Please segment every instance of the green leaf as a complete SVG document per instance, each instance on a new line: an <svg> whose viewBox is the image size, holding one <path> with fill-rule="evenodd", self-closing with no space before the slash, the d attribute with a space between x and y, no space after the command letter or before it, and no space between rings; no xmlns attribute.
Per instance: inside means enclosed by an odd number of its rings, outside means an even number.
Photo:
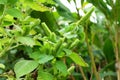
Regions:
<svg viewBox="0 0 120 80"><path fill-rule="evenodd" d="M35 42L32 38L28 37L17 37L17 41L23 44L24 45L26 45L32 47L35 45Z"/></svg>
<svg viewBox="0 0 120 80"><path fill-rule="evenodd" d="M115 69L115 60L114 60L110 62L104 66L105 67L101 69L102 74L103 72L108 70L108 69L112 71L116 70Z"/></svg>
<svg viewBox="0 0 120 80"><path fill-rule="evenodd" d="M72 0L66 0L70 3Z"/></svg>
<svg viewBox="0 0 120 80"><path fill-rule="evenodd" d="M84 24L90 17L95 8L96 7L92 7L81 19L77 22L77 25Z"/></svg>
<svg viewBox="0 0 120 80"><path fill-rule="evenodd" d="M7 44L10 42L10 38L3 38L1 39L0 40L0 41L2 45Z"/></svg>
<svg viewBox="0 0 120 80"><path fill-rule="evenodd" d="M6 11L9 15L10 15L14 17L21 18L22 18L22 12L20 10L13 8L11 8Z"/></svg>
<svg viewBox="0 0 120 80"><path fill-rule="evenodd" d="M5 29L1 27L0 28L0 33L4 34L2 35L7 35Z"/></svg>
<svg viewBox="0 0 120 80"><path fill-rule="evenodd" d="M73 52L73 54L72 52L69 56L74 62L80 66L88 67L88 65L82 58L82 57L77 54Z"/></svg>
<svg viewBox="0 0 120 80"><path fill-rule="evenodd" d="M78 37L77 36L77 34L73 34L70 32L66 33L63 35L63 36L69 39L74 38Z"/></svg>
<svg viewBox="0 0 120 80"><path fill-rule="evenodd" d="M115 57L114 55L114 51L112 41L109 39L108 38L105 42L104 46L103 47L103 51L105 55L106 59L108 62L109 63L113 61Z"/></svg>
<svg viewBox="0 0 120 80"><path fill-rule="evenodd" d="M86 0L91 3L97 8L104 13L107 19L111 20L111 17L113 17L113 15L110 9L111 8L108 8L108 3L107 5L108 0L106 0L106 2L102 0L95 0L97 1L93 0ZM112 0L110 0L111 4L110 2L109 7L114 7L113 6L114 4ZM115 8L112 8L112 12L113 10ZM115 11L116 11L116 10L115 9ZM115 13L115 15L116 15L116 14Z"/></svg>
<svg viewBox="0 0 120 80"><path fill-rule="evenodd" d="M32 0L24 0L24 4L25 4L34 10L43 12L46 11L50 11L51 9L46 6L45 6L39 2L36 2Z"/></svg>
<svg viewBox="0 0 120 80"><path fill-rule="evenodd" d="M0 63L0 68L5 69L5 65L4 65Z"/></svg>
<svg viewBox="0 0 120 80"><path fill-rule="evenodd" d="M51 55L41 54L39 56L39 63L42 64L43 64L53 59L55 57Z"/></svg>
<svg viewBox="0 0 120 80"><path fill-rule="evenodd" d="M15 22L13 18L13 16L9 15L5 15L4 17L4 25L9 26L11 24L7 23L7 25L5 22L11 22L9 23Z"/></svg>
<svg viewBox="0 0 120 80"><path fill-rule="evenodd" d="M8 0L8 3L12 5L16 3L18 0Z"/></svg>
<svg viewBox="0 0 120 80"><path fill-rule="evenodd" d="M36 60L38 60L41 54L40 55L40 51L36 51L28 55L31 57L29 58L32 58Z"/></svg>
<svg viewBox="0 0 120 80"><path fill-rule="evenodd" d="M65 76L68 74L66 65L61 61L56 61L55 65L58 70Z"/></svg>
<svg viewBox="0 0 120 80"><path fill-rule="evenodd" d="M71 73L74 71L75 67L76 66L72 66L67 70L70 74Z"/></svg>
<svg viewBox="0 0 120 80"><path fill-rule="evenodd" d="M4 9L4 5L2 4L0 4L0 16L2 16Z"/></svg>
<svg viewBox="0 0 120 80"><path fill-rule="evenodd" d="M3 50L2 45L0 42L0 52Z"/></svg>
<svg viewBox="0 0 120 80"><path fill-rule="evenodd" d="M7 2L7 0L0 0L0 4L6 4Z"/></svg>
<svg viewBox="0 0 120 80"><path fill-rule="evenodd" d="M47 36L50 36L51 35L51 31L50 30L46 24L47 23L43 23L41 24L44 31Z"/></svg>
<svg viewBox="0 0 120 80"><path fill-rule="evenodd" d="M71 21L75 21L76 20L73 16L71 12L67 7L62 4L60 0L54 0L58 5L56 8L58 13L66 19L70 20Z"/></svg>
<svg viewBox="0 0 120 80"><path fill-rule="evenodd" d="M38 0L39 2L44 3L47 1L45 0Z"/></svg>
<svg viewBox="0 0 120 80"><path fill-rule="evenodd" d="M44 3L51 4L55 4L53 0L38 0L39 2Z"/></svg>
<svg viewBox="0 0 120 80"><path fill-rule="evenodd" d="M112 77L116 77L116 72L110 71L108 71L104 73L99 73L102 75L100 76L104 78L110 76Z"/></svg>
<svg viewBox="0 0 120 80"><path fill-rule="evenodd" d="M73 49L79 42L79 39L75 39L75 40L69 47L69 49Z"/></svg>
<svg viewBox="0 0 120 80"><path fill-rule="evenodd" d="M70 51L72 50L65 49L64 50L69 58L71 58L74 62L80 66L87 67L88 67L88 64L83 60L81 56L80 57L77 53Z"/></svg>
<svg viewBox="0 0 120 80"><path fill-rule="evenodd" d="M42 4L39 4L34 2L29 6L34 10L43 12L46 11L50 11L50 9Z"/></svg>
<svg viewBox="0 0 120 80"><path fill-rule="evenodd" d="M85 3L84 2L84 0L81 0L81 4Z"/></svg>
<svg viewBox="0 0 120 80"><path fill-rule="evenodd" d="M74 62L80 66L88 67L88 65L82 58L82 57L77 54L73 52L73 54L72 52L69 56Z"/></svg>
<svg viewBox="0 0 120 80"><path fill-rule="evenodd" d="M64 42L65 38L60 38L60 40L56 43L55 47L55 51L58 52L62 46L62 45Z"/></svg>
<svg viewBox="0 0 120 80"><path fill-rule="evenodd" d="M49 11L42 12L38 11L35 11L33 10L30 15L35 18L40 18L41 22L45 22L45 23L51 31L57 32L56 31L59 27L57 23L56 24L55 15L53 15L53 12Z"/></svg>
<svg viewBox="0 0 120 80"><path fill-rule="evenodd" d="M20 77L25 75L29 73L35 69L36 67L37 69L38 63L36 61L30 60L21 60L15 64L14 69L15 73L17 78L21 78Z"/></svg>
<svg viewBox="0 0 120 80"><path fill-rule="evenodd" d="M47 72L39 71L38 74L37 80L54 80L52 75L51 74Z"/></svg>

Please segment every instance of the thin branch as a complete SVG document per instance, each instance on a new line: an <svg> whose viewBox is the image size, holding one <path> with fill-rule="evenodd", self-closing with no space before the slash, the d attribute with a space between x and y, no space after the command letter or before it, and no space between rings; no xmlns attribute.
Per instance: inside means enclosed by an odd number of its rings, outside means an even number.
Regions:
<svg viewBox="0 0 120 80"><path fill-rule="evenodd" d="M81 66L79 66L79 69L81 73L84 80L87 80L85 75Z"/></svg>
<svg viewBox="0 0 120 80"><path fill-rule="evenodd" d="M4 7L3 13L0 19L0 27L2 23L3 21L3 17L4 19L6 8L6 4Z"/></svg>
<svg viewBox="0 0 120 80"><path fill-rule="evenodd" d="M115 36L115 47L114 52L115 50L116 63L116 69L117 75L117 79L120 80L120 70L119 65L120 65L119 52L119 48L118 37L119 39L118 32L118 28L117 23L116 21L116 26L115 27L116 31Z"/></svg>
<svg viewBox="0 0 120 80"><path fill-rule="evenodd" d="M87 25L85 28L86 39L85 39L87 44L88 50L88 54L89 52L90 58L92 63L93 71L96 77L96 80L101 80L98 72L97 71L94 59L94 56L92 52L91 46L90 46L88 37L87 30Z"/></svg>

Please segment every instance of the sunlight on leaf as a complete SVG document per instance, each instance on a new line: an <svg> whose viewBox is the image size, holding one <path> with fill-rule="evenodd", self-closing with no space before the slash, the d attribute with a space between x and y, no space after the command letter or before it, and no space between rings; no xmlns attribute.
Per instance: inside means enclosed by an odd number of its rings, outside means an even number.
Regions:
<svg viewBox="0 0 120 80"><path fill-rule="evenodd" d="M10 15L14 17L21 18L22 18L22 12L20 10L13 8L11 8L6 11L9 15Z"/></svg>
<svg viewBox="0 0 120 80"><path fill-rule="evenodd" d="M17 79L18 78L29 73L35 69L36 67L37 69L38 63L36 61L28 60L21 60L15 64L14 69L14 70L16 74Z"/></svg>
<svg viewBox="0 0 120 80"><path fill-rule="evenodd" d="M0 63L0 68L5 69L5 65Z"/></svg>
<svg viewBox="0 0 120 80"><path fill-rule="evenodd" d="M17 37L17 41L23 44L24 45L31 46L32 48L35 44L35 42L32 38L28 37Z"/></svg>
<svg viewBox="0 0 120 80"><path fill-rule="evenodd" d="M53 59L54 57L52 55L40 54L39 57L39 63L42 64L43 64Z"/></svg>
<svg viewBox="0 0 120 80"><path fill-rule="evenodd" d="M88 67L88 64L83 60L81 56L76 53L71 51L72 50L64 49L64 51L65 51L67 56L73 60L74 62L80 66Z"/></svg>

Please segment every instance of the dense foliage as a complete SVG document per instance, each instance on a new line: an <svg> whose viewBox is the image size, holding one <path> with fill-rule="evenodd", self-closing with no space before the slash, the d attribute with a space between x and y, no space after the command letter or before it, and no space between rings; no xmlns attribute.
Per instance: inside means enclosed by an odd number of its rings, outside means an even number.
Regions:
<svg viewBox="0 0 120 80"><path fill-rule="evenodd" d="M75 4L76 12L72 12L59 0L0 0L0 80L120 80L120 56L119 51L120 47L119 38L119 31L120 15L119 17L120 9L120 0L80 0L81 7L77 7L77 0L66 0L70 5L71 1ZM80 13L84 13L84 15Z"/></svg>

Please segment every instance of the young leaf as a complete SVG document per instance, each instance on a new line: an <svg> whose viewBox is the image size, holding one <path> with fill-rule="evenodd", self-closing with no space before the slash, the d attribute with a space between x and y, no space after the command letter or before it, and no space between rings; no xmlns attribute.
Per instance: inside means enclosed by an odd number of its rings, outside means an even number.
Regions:
<svg viewBox="0 0 120 80"><path fill-rule="evenodd" d="M88 67L88 64L83 60L81 56L80 57L77 53L70 51L72 50L64 49L64 51L65 51L67 56L71 58L74 62L80 66Z"/></svg>
<svg viewBox="0 0 120 80"><path fill-rule="evenodd" d="M50 11L50 9L42 4L39 4L34 2L29 6L34 10L43 12L46 11Z"/></svg>
<svg viewBox="0 0 120 80"><path fill-rule="evenodd" d="M74 61L74 62L80 66L88 67L88 65L82 58L82 57L77 54L73 52L68 56Z"/></svg>
<svg viewBox="0 0 120 80"><path fill-rule="evenodd" d="M55 47L55 51L58 52L62 46L63 43L65 39L66 38L62 38L56 43Z"/></svg>
<svg viewBox="0 0 120 80"><path fill-rule="evenodd" d="M43 12L46 11L50 11L51 9L46 6L45 6L42 4L38 2L36 2L32 0L24 0L24 4L28 5L28 6L34 10Z"/></svg>
<svg viewBox="0 0 120 80"><path fill-rule="evenodd" d="M36 67L37 69L38 63L36 61L28 60L22 60L18 62L17 62L14 67L14 70L17 78L21 78L20 77L25 75L29 73L35 69Z"/></svg>
<svg viewBox="0 0 120 80"><path fill-rule="evenodd" d="M71 66L67 71L69 72L67 73L72 73L74 71L75 67L76 66Z"/></svg>
<svg viewBox="0 0 120 80"><path fill-rule="evenodd" d="M52 75L51 74L47 72L39 71L38 74L37 80L54 80Z"/></svg>
<svg viewBox="0 0 120 80"><path fill-rule="evenodd" d="M10 15L14 17L21 18L22 18L22 12L20 10L13 8L11 8L6 11L9 15Z"/></svg>
<svg viewBox="0 0 120 80"><path fill-rule="evenodd" d="M69 49L73 49L79 42L79 39L76 39L69 47Z"/></svg>
<svg viewBox="0 0 120 80"><path fill-rule="evenodd" d="M55 57L51 55L41 54L39 56L39 63L42 64L43 64L53 59Z"/></svg>
<svg viewBox="0 0 120 80"><path fill-rule="evenodd" d="M65 76L68 74L66 65L61 61L57 61L55 64L56 68Z"/></svg>
<svg viewBox="0 0 120 80"><path fill-rule="evenodd" d="M47 25L44 23L41 24L43 29L44 30L46 35L49 36L51 35L51 32Z"/></svg>
<svg viewBox="0 0 120 80"><path fill-rule="evenodd" d="M91 11L89 11L85 14L86 15L82 17L77 23L77 25L82 24L84 24L90 17L95 8L96 7L93 7L89 10Z"/></svg>
<svg viewBox="0 0 120 80"><path fill-rule="evenodd" d="M17 41L23 44L24 45L31 46L31 47L35 45L35 42L32 38L28 37L19 37L18 36Z"/></svg>

